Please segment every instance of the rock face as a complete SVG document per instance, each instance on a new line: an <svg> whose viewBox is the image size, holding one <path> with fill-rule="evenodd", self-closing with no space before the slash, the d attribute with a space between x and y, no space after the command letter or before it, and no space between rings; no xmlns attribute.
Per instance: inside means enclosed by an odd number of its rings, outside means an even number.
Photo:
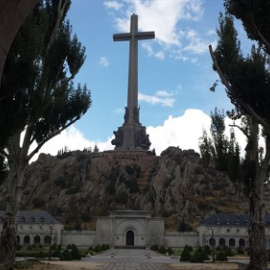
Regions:
<svg viewBox="0 0 270 270"><path fill-rule="evenodd" d="M171 146L158 157L149 152L113 152L92 153L85 151L79 151L64 153L60 156L52 156L43 154L26 169L22 190L21 209L28 209L38 208L50 211L54 216L61 216L65 223L76 223L88 222L94 217L100 215L107 215L109 210L133 209L148 210L152 211L154 216L162 216L167 218L167 227L177 227L179 222L183 222L195 225L200 219L214 211L246 213L249 206L244 201L237 198L235 187L226 174L219 172L212 168L204 168L200 163L200 155L192 150L183 150ZM5 196L6 190L4 185L1 189L1 197Z"/></svg>

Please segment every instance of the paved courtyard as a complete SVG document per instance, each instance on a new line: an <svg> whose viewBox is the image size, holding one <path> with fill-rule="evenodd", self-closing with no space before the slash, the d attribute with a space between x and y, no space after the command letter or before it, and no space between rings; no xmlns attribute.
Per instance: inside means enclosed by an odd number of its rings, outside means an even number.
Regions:
<svg viewBox="0 0 270 270"><path fill-rule="evenodd" d="M167 265L170 264L179 263L179 259L168 256L161 255L157 253L150 250L138 249L111 249L101 254L85 258L84 260L98 263L102 263L95 269L102 270L126 270L124 269L133 270L167 270L172 269Z"/></svg>

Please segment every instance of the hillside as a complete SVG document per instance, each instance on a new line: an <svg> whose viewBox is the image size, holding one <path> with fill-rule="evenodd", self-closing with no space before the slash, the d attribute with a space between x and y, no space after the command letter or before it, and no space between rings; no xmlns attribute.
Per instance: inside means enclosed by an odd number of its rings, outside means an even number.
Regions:
<svg viewBox="0 0 270 270"><path fill-rule="evenodd" d="M97 216L107 215L109 210L122 209L132 209L151 210L154 216L161 216L166 217L166 229L176 229L179 223L195 225L204 217L214 212L247 213L248 205L243 195L239 195L234 185L230 180L227 175L212 168L206 168L201 165L199 154L191 150L184 150L174 147L170 147L158 157L149 152L108 152L92 153L85 151L77 151L64 153L60 156L40 155L37 161L33 162L26 170L22 188L22 194L21 209L42 209L50 211L53 215L61 217L63 222L77 228L81 225L85 226ZM5 196L6 189L3 185L1 189L1 197ZM2 199L1 209L5 207Z"/></svg>

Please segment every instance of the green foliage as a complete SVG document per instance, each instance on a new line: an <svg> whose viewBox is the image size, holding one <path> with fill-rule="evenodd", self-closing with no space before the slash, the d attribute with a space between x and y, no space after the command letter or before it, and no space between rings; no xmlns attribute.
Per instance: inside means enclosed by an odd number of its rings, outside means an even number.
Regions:
<svg viewBox="0 0 270 270"><path fill-rule="evenodd" d="M226 256L234 256L234 254L231 248L227 246L219 246L217 249L217 251L221 251L221 252L225 253Z"/></svg>
<svg viewBox="0 0 270 270"><path fill-rule="evenodd" d="M136 179L130 179L130 180L126 182L127 187L129 188L129 192L132 193L138 193L140 192L138 184Z"/></svg>
<svg viewBox="0 0 270 270"><path fill-rule="evenodd" d="M101 245L97 245L96 247L95 245L94 251L97 253L102 251L102 246Z"/></svg>
<svg viewBox="0 0 270 270"><path fill-rule="evenodd" d="M164 246L160 246L158 252L162 254L166 254L166 248Z"/></svg>
<svg viewBox="0 0 270 270"><path fill-rule="evenodd" d="M128 199L128 195L126 191L123 190L118 192L115 194L115 202L118 203L123 204L127 203Z"/></svg>
<svg viewBox="0 0 270 270"><path fill-rule="evenodd" d="M219 251L217 254L215 259L218 261L228 261L228 259L225 253L226 252Z"/></svg>
<svg viewBox="0 0 270 270"><path fill-rule="evenodd" d="M194 253L191 257L190 262L195 263L202 263L206 260L209 260L209 258L205 252L203 248L199 247L197 250L196 249Z"/></svg>
<svg viewBox="0 0 270 270"><path fill-rule="evenodd" d="M174 254L174 253L173 249L169 247L168 249L167 247L166 254L167 252L169 256L170 255Z"/></svg>
<svg viewBox="0 0 270 270"><path fill-rule="evenodd" d="M267 253L267 261L270 261L270 250L268 248Z"/></svg>
<svg viewBox="0 0 270 270"><path fill-rule="evenodd" d="M188 246L185 246L180 258L180 261L183 262L189 262L191 258L191 252Z"/></svg>
<svg viewBox="0 0 270 270"><path fill-rule="evenodd" d="M235 182L240 179L240 149L238 144L235 139L235 134L232 128L229 140L225 135L225 117L224 113L219 111L215 108L214 112L211 112L211 126L210 130L211 134L211 139L207 134L204 129L203 134L200 139L199 146L203 165L213 164L217 170L229 172L228 173L232 181Z"/></svg>
<svg viewBox="0 0 270 270"><path fill-rule="evenodd" d="M154 251L158 251L159 249L158 245L154 244L156 245L152 245L150 249Z"/></svg>
<svg viewBox="0 0 270 270"><path fill-rule="evenodd" d="M211 255L212 251L210 247L207 245L203 247L204 251L207 255Z"/></svg>
<svg viewBox="0 0 270 270"><path fill-rule="evenodd" d="M245 254L245 252L243 248L242 247L238 247L236 251L237 251L237 254L241 255Z"/></svg>

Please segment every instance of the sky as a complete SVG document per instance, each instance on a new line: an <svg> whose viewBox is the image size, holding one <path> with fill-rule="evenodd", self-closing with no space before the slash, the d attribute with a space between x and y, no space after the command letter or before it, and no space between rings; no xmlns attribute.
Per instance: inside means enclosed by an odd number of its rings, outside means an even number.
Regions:
<svg viewBox="0 0 270 270"><path fill-rule="evenodd" d="M211 120L209 115L216 107L225 111L230 110L232 106L225 92L224 87L220 84L216 92L211 92L210 88L219 77L212 69L212 63L208 48L210 44L215 48L218 38L216 31L220 12L224 12L222 0L100 0L73 0L68 16L74 32L86 49L86 61L74 80L75 84L79 83L87 85L91 92L93 102L91 107L83 117L68 129L47 143L41 148L40 152L56 155L58 151L66 147L69 150L82 150L97 145L100 151L113 150L111 143L115 132L124 122L124 109L127 104L127 89L129 45L129 41L114 42L112 36L116 33L127 33L130 29L130 17L133 13L138 15L138 25L139 31L155 31L155 39L139 41L138 91L139 93L140 121L147 129L151 143L150 149L155 149L157 155L170 146L179 146L182 150L193 149L198 152L199 139L202 135L203 129L209 131ZM240 36L245 34L239 22L235 22ZM244 139L239 135L244 143Z"/></svg>

